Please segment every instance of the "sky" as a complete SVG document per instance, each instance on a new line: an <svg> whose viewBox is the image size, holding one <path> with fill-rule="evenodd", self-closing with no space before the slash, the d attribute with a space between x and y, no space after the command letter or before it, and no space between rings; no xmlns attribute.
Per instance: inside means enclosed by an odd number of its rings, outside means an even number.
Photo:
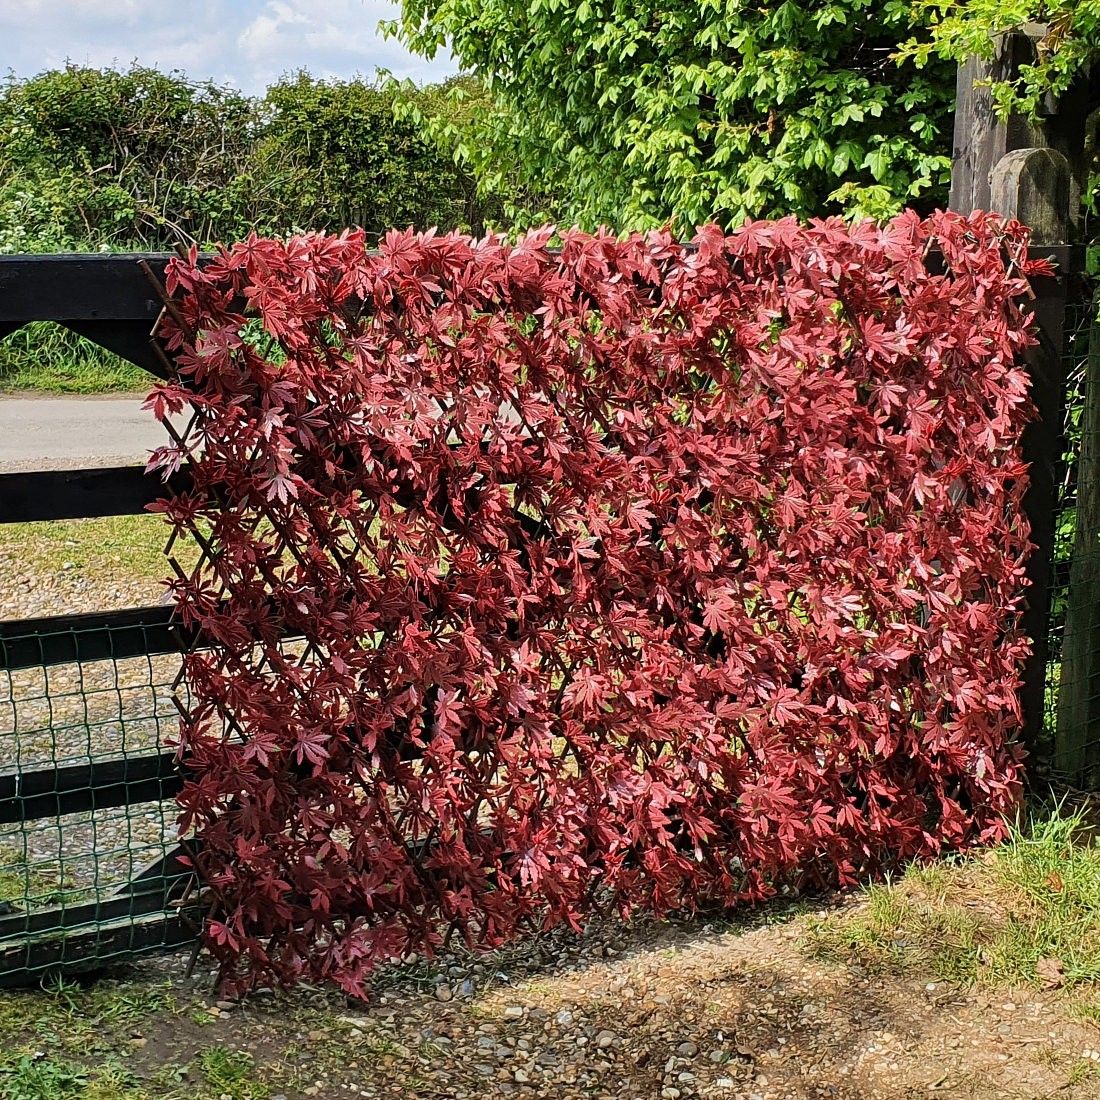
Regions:
<svg viewBox="0 0 1100 1100"><path fill-rule="evenodd" d="M387 0L67 0L0 0L0 68L24 77L71 62L99 67L128 67L132 61L163 70L180 69L193 78L232 84L246 92L259 92L283 74L303 67L316 77L372 76L378 67L419 82L439 80L457 71L450 57L437 57L432 63L408 53L400 44L384 38L378 30L379 21L396 17L398 5Z"/></svg>

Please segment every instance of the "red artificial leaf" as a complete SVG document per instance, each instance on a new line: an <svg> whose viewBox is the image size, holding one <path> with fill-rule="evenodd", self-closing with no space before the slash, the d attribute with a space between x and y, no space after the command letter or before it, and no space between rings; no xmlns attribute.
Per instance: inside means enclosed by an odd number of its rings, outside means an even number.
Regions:
<svg viewBox="0 0 1100 1100"><path fill-rule="evenodd" d="M1021 301L1041 267L1028 260L1026 231L989 214L906 214L888 224L749 222L733 234L703 226L689 248L663 231L620 238L608 232L537 230L517 240L391 230L372 254L361 231L248 239L199 264L196 250L168 265L167 284L176 301L160 325L180 377L157 387L146 406L159 420L195 408L184 438L155 452L149 467L167 474L189 461L192 484L153 506L175 535L197 538L206 552L169 582L182 625L198 628L208 649L187 654L179 745L187 779L179 795L181 827L199 836L193 860L215 907L205 935L227 989L320 980L362 997L372 967L406 951L434 953L450 930L491 948L538 925L579 927L603 898L624 914L761 900L789 883L845 887L943 847L995 840L1020 794L1018 672L1029 647L1018 631L1028 545L1020 435L1030 413L1021 356L1033 339ZM272 345L260 351L239 335L259 323ZM926 252L940 249L946 275L929 274Z"/></svg>

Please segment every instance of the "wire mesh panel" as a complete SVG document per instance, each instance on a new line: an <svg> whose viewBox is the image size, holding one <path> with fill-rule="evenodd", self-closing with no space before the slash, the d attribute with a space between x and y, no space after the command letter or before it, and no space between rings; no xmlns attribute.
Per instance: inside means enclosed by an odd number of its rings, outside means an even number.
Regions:
<svg viewBox="0 0 1100 1100"><path fill-rule="evenodd" d="M177 903L189 878L177 857L174 795L181 782L170 741L178 720L172 693L180 666L180 647L166 606L111 611L113 583L102 588L90 614L53 614L61 586L51 582L49 561L23 571L18 537L7 542L9 563L27 592L0 612L0 985L33 982L52 970L90 967L195 936ZM149 337L161 307L149 284L162 276L167 255L151 255L1 257L0 337L32 322L56 322L156 377L165 377L167 361ZM132 520L165 490L137 464L72 470L51 462L45 470L0 472L0 525L39 524L44 527L21 537L56 543L55 524L70 520ZM149 552L127 537L138 532L128 521L123 527L118 563ZM159 588L161 556L157 548L151 566ZM88 440L91 456L105 440ZM49 614L48 618L26 619L28 613Z"/></svg>
<svg viewBox="0 0 1100 1100"><path fill-rule="evenodd" d="M1067 304L1063 364L1066 381L1065 424L1054 525L1055 535L1052 571L1044 742L1035 747L1038 774L1056 781L1094 789L1100 782L1100 332L1096 324L1095 280L1082 280Z"/></svg>
<svg viewBox="0 0 1100 1100"><path fill-rule="evenodd" d="M176 807L171 798L180 783L171 743L179 714L171 696L180 665L179 653L163 652L171 643L165 627L166 607L144 611L73 617L54 631L43 630L44 622L6 623L0 633L0 983L29 980L60 967L95 966L194 935L166 905L186 881L186 870L176 862Z"/></svg>

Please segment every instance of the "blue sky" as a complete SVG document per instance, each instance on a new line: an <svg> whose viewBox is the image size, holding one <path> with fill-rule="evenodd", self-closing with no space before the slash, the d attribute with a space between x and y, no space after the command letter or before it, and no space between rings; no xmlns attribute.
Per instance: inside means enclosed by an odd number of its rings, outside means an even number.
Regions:
<svg viewBox="0 0 1100 1100"><path fill-rule="evenodd" d="M258 92L283 73L303 67L315 75L332 77L371 76L378 67L421 82L443 78L456 70L450 57L427 62L380 36L378 22L396 16L397 5L386 0L67 0L0 0L0 66L24 76L71 61L85 65L127 67L131 61L163 69L181 69L193 77L231 83L248 92Z"/></svg>

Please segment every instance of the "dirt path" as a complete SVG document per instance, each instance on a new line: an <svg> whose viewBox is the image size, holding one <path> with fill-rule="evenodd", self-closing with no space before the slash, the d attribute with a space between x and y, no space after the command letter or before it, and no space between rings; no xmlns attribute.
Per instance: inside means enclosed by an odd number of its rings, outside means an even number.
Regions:
<svg viewBox="0 0 1100 1100"><path fill-rule="evenodd" d="M1086 1099L1100 1096L1100 1029L1071 1017L1069 1001L1058 993L971 991L909 977L887 977L809 958L800 942L805 918L772 913L775 923L739 928L696 922L604 926L582 940L548 935L505 954L473 960L453 957L431 967L415 962L383 975L373 1004L356 1008L321 992L257 997L244 1006L212 1000L207 977L183 983L177 958L146 965L144 982L153 984L167 971L173 982L172 1009L147 1016L114 1036L114 1049L141 1090L124 1096L175 1097L166 1081L186 1081L184 1095L222 1100L297 1100L302 1097L443 1100L552 1097L567 1100L919 1100L944 1097L972 1100Z"/></svg>

